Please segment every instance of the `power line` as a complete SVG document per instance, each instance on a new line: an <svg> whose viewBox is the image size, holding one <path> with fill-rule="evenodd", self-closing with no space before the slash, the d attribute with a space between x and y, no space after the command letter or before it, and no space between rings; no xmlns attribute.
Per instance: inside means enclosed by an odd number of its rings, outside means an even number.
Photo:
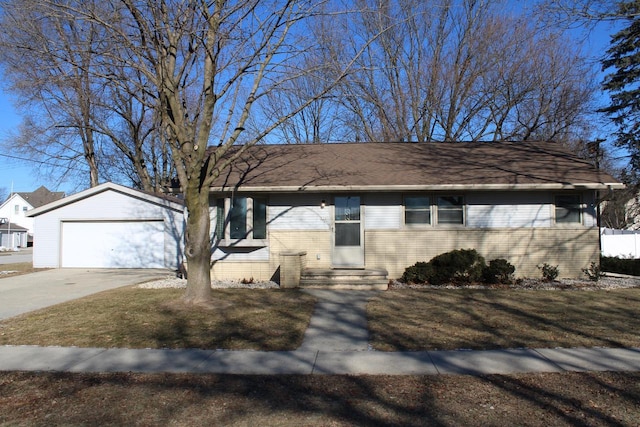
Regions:
<svg viewBox="0 0 640 427"><path fill-rule="evenodd" d="M82 171L85 170L80 168L69 166L62 166L58 164L49 161L43 160L37 160L18 156L6 154L1 154L0 152L0 157L3 157L23 161L32 162L37 164L50 166L57 167L62 167L68 169Z"/></svg>

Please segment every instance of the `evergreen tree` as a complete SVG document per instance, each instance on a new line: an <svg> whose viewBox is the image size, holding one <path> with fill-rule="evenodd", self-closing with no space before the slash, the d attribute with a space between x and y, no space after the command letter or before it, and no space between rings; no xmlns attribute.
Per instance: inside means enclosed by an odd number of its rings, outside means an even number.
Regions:
<svg viewBox="0 0 640 427"><path fill-rule="evenodd" d="M613 122L617 126L616 137L616 145L628 149L631 155L630 164L634 174L640 173L640 1L636 0L618 3L618 16L629 22L627 26L612 36L610 46L603 61L603 70L611 69L615 70L606 76L603 83L603 88L610 92L611 104L600 110L610 116Z"/></svg>

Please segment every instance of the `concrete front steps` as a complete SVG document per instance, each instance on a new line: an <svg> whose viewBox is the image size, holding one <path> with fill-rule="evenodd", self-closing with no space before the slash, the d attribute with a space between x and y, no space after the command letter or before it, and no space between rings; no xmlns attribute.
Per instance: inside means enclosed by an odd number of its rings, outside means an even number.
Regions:
<svg viewBox="0 0 640 427"><path fill-rule="evenodd" d="M331 269L305 268L301 270L300 283L300 288L331 289L370 290L386 290L388 287L388 272L383 269Z"/></svg>

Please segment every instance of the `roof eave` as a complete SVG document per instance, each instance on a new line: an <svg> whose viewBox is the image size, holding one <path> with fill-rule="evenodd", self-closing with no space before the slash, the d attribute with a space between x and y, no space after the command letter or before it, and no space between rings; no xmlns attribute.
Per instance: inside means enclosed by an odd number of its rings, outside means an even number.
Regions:
<svg viewBox="0 0 640 427"><path fill-rule="evenodd" d="M624 189L625 185L617 182L605 183L591 183L571 183L521 184L449 184L427 185L337 185L315 186L250 186L228 187L211 187L209 191L214 193L235 192L254 192L258 193L275 192L293 193L300 192L313 192L317 193L324 192L378 192L383 191L388 192L407 191L517 191L546 190L550 191L569 190L605 190Z"/></svg>

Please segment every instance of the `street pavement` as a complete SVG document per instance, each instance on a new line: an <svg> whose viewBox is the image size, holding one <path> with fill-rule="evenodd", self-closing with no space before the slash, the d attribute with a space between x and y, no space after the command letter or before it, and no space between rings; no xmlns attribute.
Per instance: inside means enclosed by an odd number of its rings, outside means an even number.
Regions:
<svg viewBox="0 0 640 427"><path fill-rule="evenodd" d="M33 248L26 248L18 251L12 251L0 252L0 265L4 264L21 263L28 263L32 261Z"/></svg>
<svg viewBox="0 0 640 427"><path fill-rule="evenodd" d="M0 370L89 372L198 373L274 375L283 374L305 374L336 375L351 374L420 375L455 374L471 375L524 373L531 372L640 371L640 348L585 348L515 349L476 351L461 350L457 351L385 352L372 351L368 346L365 309L367 300L377 293L372 291L307 290L319 299L301 347L294 351L240 351L185 349L135 349L19 346L0 346ZM74 276L74 282L58 286L82 286L98 288L98 282L110 282L111 286L133 284L137 280L144 281L147 277L143 273L129 274L118 271L95 270ZM49 274L65 277L65 271L51 270ZM5 305L4 295L0 292L0 301ZM4 283L8 279L0 279L0 289Z"/></svg>

